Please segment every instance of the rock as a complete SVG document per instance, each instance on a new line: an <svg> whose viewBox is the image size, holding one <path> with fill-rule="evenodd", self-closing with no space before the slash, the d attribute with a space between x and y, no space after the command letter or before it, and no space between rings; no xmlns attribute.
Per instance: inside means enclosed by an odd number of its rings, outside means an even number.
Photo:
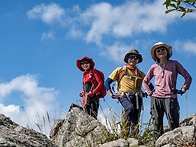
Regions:
<svg viewBox="0 0 196 147"><path fill-rule="evenodd" d="M107 137L107 133L105 126L102 125L99 121L85 113L80 106L73 104L72 104L66 116L65 120L60 120L56 121L50 133L50 137L53 142L58 145L62 147L85 146L95 146L102 143L106 141Z"/></svg>
<svg viewBox="0 0 196 147"><path fill-rule="evenodd" d="M99 145L98 147L138 147L138 140L133 138L128 138L127 140L123 139L120 139L110 142Z"/></svg>
<svg viewBox="0 0 196 147"><path fill-rule="evenodd" d="M53 144L50 139L46 138L48 137L31 129L28 129L24 127L20 126L12 121L11 119L7 117L2 114L0 114L0 146L3 147L28 147L42 147L40 146L49 147L57 147L57 145Z"/></svg>
<svg viewBox="0 0 196 147"><path fill-rule="evenodd" d="M177 128L172 131L169 131L165 133L160 137L158 139L156 142L156 146L160 147L164 146L165 147L179 146L183 146L188 143L191 142L191 144L192 144L196 145L196 114L192 114L187 117L181 120L180 121L180 127Z"/></svg>
<svg viewBox="0 0 196 147"><path fill-rule="evenodd" d="M94 118L85 113L79 105L72 104L67 114L65 119L56 121L50 133L50 137L53 142L61 147L71 147L75 146L86 147L86 146L91 147L95 147L93 146L100 147L134 147L139 146L139 141L133 138L129 138L126 140L121 138L121 139L116 140L108 142L108 139L112 136L100 122ZM185 118L180 121L180 126L172 131L169 131L165 133L157 140L155 145L159 147L185 146L193 144L196 146L196 115L192 114ZM145 145L141 145L140 147L145 147ZM153 145L153 140L152 143Z"/></svg>
<svg viewBox="0 0 196 147"><path fill-rule="evenodd" d="M192 113L194 114L191 114L188 116L180 120L179 125L180 123L180 127L185 126L196 125L196 114ZM164 127L164 131L165 133L171 131L168 125L165 125Z"/></svg>
<svg viewBox="0 0 196 147"><path fill-rule="evenodd" d="M196 127L196 114L192 114L190 115L185 118L180 120L180 126L188 126L195 125Z"/></svg>

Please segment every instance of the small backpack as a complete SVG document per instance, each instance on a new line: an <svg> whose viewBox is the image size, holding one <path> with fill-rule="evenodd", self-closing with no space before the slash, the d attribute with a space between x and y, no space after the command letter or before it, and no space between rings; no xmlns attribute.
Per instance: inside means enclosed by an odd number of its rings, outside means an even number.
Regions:
<svg viewBox="0 0 196 147"><path fill-rule="evenodd" d="M103 84L100 90L100 91L97 92L99 98L104 98L106 94L106 89L104 83L105 78L103 73L100 71L96 69L93 70L96 70L103 82ZM93 75L92 71L91 70L90 74Z"/></svg>

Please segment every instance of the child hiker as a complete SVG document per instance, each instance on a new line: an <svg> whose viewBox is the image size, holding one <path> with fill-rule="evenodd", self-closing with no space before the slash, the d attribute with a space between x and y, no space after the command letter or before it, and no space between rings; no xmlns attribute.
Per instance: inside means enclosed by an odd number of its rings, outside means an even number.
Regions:
<svg viewBox="0 0 196 147"><path fill-rule="evenodd" d="M134 134L134 128L139 122L140 113L142 104L142 98L144 94L141 89L142 81L145 76L145 74L137 68L138 63L141 63L143 59L142 60L142 55L136 50L131 50L126 54L124 58L124 62L126 63L126 66L116 68L106 80L105 82L105 86L108 93L112 98L117 98L120 102L124 108L127 118L127 123L129 136L133 136ZM117 81L118 90L117 95L114 95L111 89L111 88L110 84L115 81Z"/></svg>
<svg viewBox="0 0 196 147"><path fill-rule="evenodd" d="M92 116L96 119L97 119L99 104L99 94L100 90L104 85L103 81L100 76L97 70L94 69L95 64L91 58L87 57L83 57L81 60L77 60L77 66L80 70L84 72L83 75L83 82L82 80L83 86L83 90L84 91L80 92L80 96L83 97L82 100L82 107L86 113L87 113Z"/></svg>
<svg viewBox="0 0 196 147"><path fill-rule="evenodd" d="M152 48L151 51L151 55L153 59L156 63L152 65L148 72L143 81L143 87L147 93L148 95L152 95L151 98L151 115L153 120L154 130L154 139L157 140L163 133L163 121L164 111L166 114L166 116L168 120L168 123L171 129L172 130L178 127L179 127L179 104L177 99L177 95L175 91L176 87L177 75L179 74L183 76L185 80L185 82L183 86L182 85L181 93L185 93L185 91L189 89L192 79L190 75L185 69L178 61L169 59L172 55L172 47L161 42L157 42ZM148 84L153 77L155 77L155 87L153 91L149 89Z"/></svg>

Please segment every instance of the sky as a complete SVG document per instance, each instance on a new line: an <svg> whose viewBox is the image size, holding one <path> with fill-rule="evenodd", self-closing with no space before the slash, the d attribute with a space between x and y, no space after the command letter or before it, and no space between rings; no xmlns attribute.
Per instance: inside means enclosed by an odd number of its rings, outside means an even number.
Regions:
<svg viewBox="0 0 196 147"><path fill-rule="evenodd" d="M173 12L165 15L166 8L163 5L164 0L123 0L119 1L115 0L108 0L104 1L96 0L68 0L49 0L45 1L41 0L20 0L16 1L10 0L2 0L0 6L0 113L10 118L15 122L23 126L32 128L39 131L38 126L42 126L41 132L48 135L51 127L55 119L64 119L72 103L81 105L81 99L78 94L82 91L82 83L83 73L76 67L76 60L81 59L84 55L93 59L95 63L95 68L101 70L104 74L106 79L114 69L125 65L123 60L126 53L132 49L136 49L142 54L143 62L138 65L138 68L146 74L153 63L155 63L151 57L150 52L152 46L158 42L162 42L172 46L173 55L170 59L179 61L190 74L193 79L190 89L183 95L178 96L180 107L180 118L184 118L188 115L196 112L195 102L196 86L194 78L196 75L196 32L195 28L196 22L196 13L190 13L181 18L181 12ZM104 99L100 99L99 115L98 118L104 125L105 116L116 114L116 118L121 115L122 105L108 95ZM150 119L150 97L143 99L144 107L141 117L144 123ZM180 90L185 80L179 74L177 84L177 88ZM164 117L164 123L167 124L167 120Z"/></svg>

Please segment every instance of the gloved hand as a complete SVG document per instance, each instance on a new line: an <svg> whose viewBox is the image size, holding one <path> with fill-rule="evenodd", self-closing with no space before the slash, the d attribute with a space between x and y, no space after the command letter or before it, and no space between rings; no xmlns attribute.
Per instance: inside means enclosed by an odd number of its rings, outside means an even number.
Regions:
<svg viewBox="0 0 196 147"><path fill-rule="evenodd" d="M179 90L178 90L174 88L173 87L171 91L175 94L181 94L181 95L185 93L187 91L185 89Z"/></svg>
<svg viewBox="0 0 196 147"><path fill-rule="evenodd" d="M112 98L115 99L119 99L121 97L120 93L119 95L112 95Z"/></svg>
<svg viewBox="0 0 196 147"><path fill-rule="evenodd" d="M79 93L79 96L82 97L84 96L84 91L83 91Z"/></svg>
<svg viewBox="0 0 196 147"><path fill-rule="evenodd" d="M86 94L88 95L86 96L92 97L96 94L94 92L90 92Z"/></svg>
<svg viewBox="0 0 196 147"><path fill-rule="evenodd" d="M143 97L147 98L148 94L145 92L146 93L142 93Z"/></svg>

